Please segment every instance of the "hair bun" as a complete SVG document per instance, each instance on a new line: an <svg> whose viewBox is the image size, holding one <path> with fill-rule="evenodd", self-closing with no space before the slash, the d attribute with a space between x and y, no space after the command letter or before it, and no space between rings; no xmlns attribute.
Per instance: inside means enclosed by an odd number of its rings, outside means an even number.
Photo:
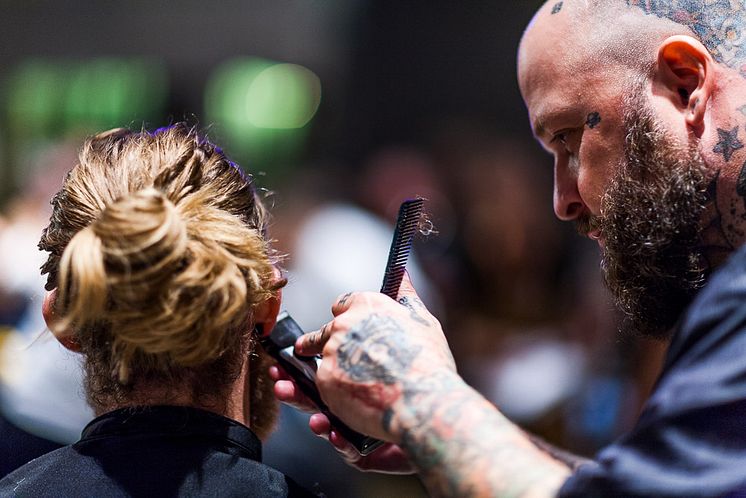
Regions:
<svg viewBox="0 0 746 498"><path fill-rule="evenodd" d="M94 233L102 240L103 254L109 281L113 284L125 279L129 285L138 283L159 274L169 276L168 267L183 260L187 244L187 232L185 224L173 203L161 192L154 188L147 188L120 199L106 207L93 225Z"/></svg>

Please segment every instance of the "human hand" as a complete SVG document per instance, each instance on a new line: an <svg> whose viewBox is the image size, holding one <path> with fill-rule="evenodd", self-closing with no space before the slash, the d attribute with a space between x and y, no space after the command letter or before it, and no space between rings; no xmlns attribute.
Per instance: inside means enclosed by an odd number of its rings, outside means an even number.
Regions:
<svg viewBox="0 0 746 498"><path fill-rule="evenodd" d="M363 456L331 426L329 419L322 413L318 413L318 409L310 399L306 397L288 374L279 366L275 365L269 368L270 377L275 381L274 392L278 399L302 411L313 413L309 420L309 427L316 435L327 440L347 464L361 471L376 472L392 474L409 474L414 472L414 468L405 453L396 445L388 443L379 448L367 456Z"/></svg>
<svg viewBox="0 0 746 498"><path fill-rule="evenodd" d="M455 376L455 365L439 322L426 310L406 274L399 291L398 302L382 294L371 292L346 294L337 299L332 308L334 319L319 330L300 337L295 346L296 353L302 355L322 354L323 358L318 368L316 382L322 398L332 412L355 430L377 438L398 443L400 438L396 430L397 410L406 409L405 393L415 391L421 386L429 385L432 377L444 375Z"/></svg>

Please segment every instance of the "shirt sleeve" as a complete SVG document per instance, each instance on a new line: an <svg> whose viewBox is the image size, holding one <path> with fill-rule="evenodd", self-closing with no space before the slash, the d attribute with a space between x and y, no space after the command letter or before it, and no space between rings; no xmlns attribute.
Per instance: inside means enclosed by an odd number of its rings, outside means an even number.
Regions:
<svg viewBox="0 0 746 498"><path fill-rule="evenodd" d="M662 374L634 429L615 443L601 451L594 462L581 466L566 482L558 495L563 498L581 497L687 497L746 496L746 256L742 250L722 269L714 274L709 284L701 291L684 316L672 341Z"/></svg>

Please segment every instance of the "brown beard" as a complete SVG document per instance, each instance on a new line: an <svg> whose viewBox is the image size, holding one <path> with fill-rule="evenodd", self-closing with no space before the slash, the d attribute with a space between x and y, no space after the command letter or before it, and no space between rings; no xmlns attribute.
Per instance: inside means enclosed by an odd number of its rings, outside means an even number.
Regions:
<svg viewBox="0 0 746 498"><path fill-rule="evenodd" d="M624 125L627 132L624 160L611 180L601 203L601 216L578 221L579 230L598 228L605 245L603 252L602 267L606 283L624 316L622 330L656 338L667 337L696 292L704 285L707 268L702 252L700 224L707 200L707 173L705 164L695 148L684 147L677 143L656 120L641 91L636 90L625 101Z"/></svg>

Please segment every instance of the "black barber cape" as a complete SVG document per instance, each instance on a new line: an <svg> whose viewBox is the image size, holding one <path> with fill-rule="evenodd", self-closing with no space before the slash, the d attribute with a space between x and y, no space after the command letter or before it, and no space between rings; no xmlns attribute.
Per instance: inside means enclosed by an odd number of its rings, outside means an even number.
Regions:
<svg viewBox="0 0 746 498"><path fill-rule="evenodd" d="M631 432L598 454L594 463L582 465L565 484L560 493L561 498L582 497L746 497L746 247L742 247L727 264L715 273L687 310L673 337L660 378L635 427Z"/></svg>
<svg viewBox="0 0 746 498"><path fill-rule="evenodd" d="M233 420L205 411L187 407L157 406L120 409L96 418L86 426L79 441L37 458L0 480L0 497L9 497L272 497L313 496L281 473L261 463L261 443L249 428Z"/></svg>

